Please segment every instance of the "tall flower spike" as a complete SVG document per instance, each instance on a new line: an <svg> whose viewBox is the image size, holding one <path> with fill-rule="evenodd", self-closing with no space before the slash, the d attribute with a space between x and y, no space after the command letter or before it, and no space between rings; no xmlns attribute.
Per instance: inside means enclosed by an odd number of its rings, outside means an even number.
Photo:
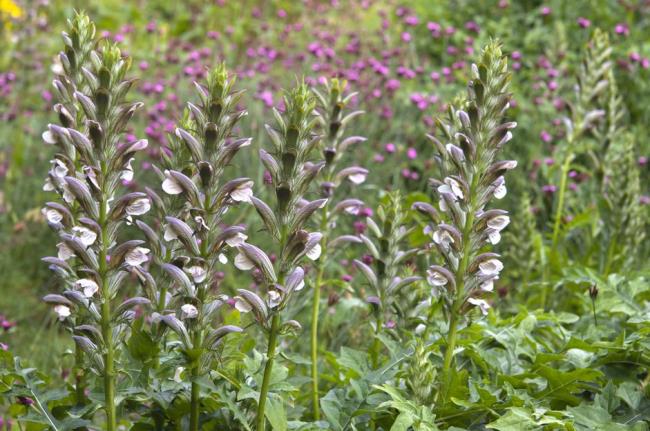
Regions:
<svg viewBox="0 0 650 431"><path fill-rule="evenodd" d="M209 370L209 365L220 347L223 337L229 333L241 332L240 328L229 325L214 327L220 308L228 298L223 295L215 296L211 291L219 270L227 260L226 255L228 249L240 245L247 239L242 226L225 226L224 217L229 208L251 201L253 182L247 178L239 178L228 181L223 178L225 168L240 149L250 144L250 138L236 138L234 129L247 112L237 108L242 92L233 89L235 78L228 75L225 65L221 64L208 74L207 86L195 83L200 102L197 106L189 102L184 120L170 138L170 154L164 156L165 172L159 170L163 199L159 197L155 201L167 203L157 206L163 231L149 235L156 262L167 276L169 283L162 286L158 299L159 312L163 314L161 322L177 334L182 342L183 357L191 378L190 430L199 430L200 385L197 380ZM152 231L143 224L139 224L143 231Z"/></svg>
<svg viewBox="0 0 650 431"><path fill-rule="evenodd" d="M62 198L60 204L48 204L46 215L51 222L60 223L59 257L47 259L57 274L62 277L68 288L61 297L46 296L46 302L56 303L55 310L61 319L68 319L73 313L85 313L88 317L84 325L75 327L74 341L86 354L94 371L104 378L104 406L107 419L106 428L113 431L116 426L115 407L115 384L119 374L119 349L135 316L134 308L149 303L145 298L132 298L118 305L116 299L127 274L134 272L146 272L142 266L148 259L148 250L142 247L142 241L134 240L115 243L122 224L133 216L144 214L148 208L148 198L142 193L130 193L118 196L122 173L136 152L146 147L146 140L126 143L120 142L130 118L142 104L138 102L126 102L125 97L133 81L124 78L130 66L130 59L123 56L117 46L107 43L88 53L88 68L78 61L95 29L86 17L79 15L75 19L85 30L77 29L64 37L67 46L66 57L78 59L63 66L68 78L55 81L55 85L66 82L74 87L61 86L60 96L73 98L76 103L55 107L63 126L50 125L44 137L46 142L55 144L64 149L57 157L54 170L49 173L52 187ZM74 75L78 66L83 76L83 86ZM72 214L80 215L74 224Z"/></svg>
<svg viewBox="0 0 650 431"><path fill-rule="evenodd" d="M336 193L345 182L355 186L364 182L368 173L367 169L357 166L340 168L339 164L345 155L357 144L364 142L366 138L359 136L345 136L346 126L364 112L358 111L347 112L348 106L357 93L346 94L347 81L332 79L324 84L323 92L313 89L318 101L317 108L321 136L320 147L325 163L319 179L321 196L328 200L320 212L320 229L323 236L321 243L323 257L316 262L316 275L313 284L314 295L312 300L311 343L312 406L315 420L320 418L318 386L318 326L321 288L326 281L324 277L327 263L336 247L330 245L340 246L351 241L360 241L354 236L346 235L335 238L329 238L337 224L339 216L347 214L357 215L364 204L361 200L352 198L349 194L343 199L336 202Z"/></svg>
<svg viewBox="0 0 650 431"><path fill-rule="evenodd" d="M604 261L603 274L608 274L615 268L629 268L641 247L646 236L648 225L648 220L644 213L644 209L640 201L641 193L640 171L636 159L636 141L632 132L622 132L610 144L604 158L603 201L602 215L605 225L603 232L607 246L603 248L607 251Z"/></svg>
<svg viewBox="0 0 650 431"><path fill-rule="evenodd" d="M49 126L42 136L46 144L55 146L57 152L51 162L52 166L45 181L44 190L58 192L60 196L71 199L70 193L65 185L64 177L70 172L81 171L81 165L75 147L65 140L57 139L57 134L49 130L60 131L75 124L82 108L73 96L77 90L86 86L81 70L90 67L89 51L94 47L95 26L84 13L76 13L72 20L68 20L69 31L62 34L65 48L58 56L61 67L57 69L58 74L53 81L53 86L58 102L54 108L59 116L59 124ZM90 246L98 236L96 232L80 224L79 219L83 214L79 206L75 204L68 206L50 201L42 211L49 225L57 231L67 228L82 238ZM74 369L76 400L78 405L85 403L85 368L83 362L83 350L75 344L75 364ZM72 332L74 327L83 325L88 316L84 316L83 312L62 316L70 311L68 307L60 304L54 307L59 317L63 317L62 323ZM49 262L54 271L61 274L62 268L54 262ZM79 265L71 261L70 266L79 269ZM60 243L60 249L65 244Z"/></svg>
<svg viewBox="0 0 650 431"><path fill-rule="evenodd" d="M399 192L391 192L377 210L377 222L368 216L366 220L368 228L368 236L359 233L359 238L366 247L372 260L372 264L367 264L358 259L354 261L355 265L363 275L370 286L373 293L367 299L373 310L375 337L371 351L373 366L378 368L381 343L379 336L396 313L400 290L419 280L422 277L405 275L403 269L406 262L417 254L418 249L402 250L405 239L412 230L405 226L406 213L402 207L402 199Z"/></svg>
<svg viewBox="0 0 650 431"><path fill-rule="evenodd" d="M427 271L427 278L434 297L440 297L450 322L438 401L445 405L451 379L453 358L459 326L468 311L476 307L485 315L490 305L482 297L493 290L493 285L503 267L498 255L484 251L500 241L500 232L510 221L506 211L486 208L492 200L503 198L506 192L503 174L516 166L516 161L497 161L498 151L512 138L511 130L517 124L502 121L509 106L510 95L507 91L510 75L507 70L507 62L498 43L492 41L483 50L479 64L472 66L472 77L468 87L468 97L462 109L451 108L450 122L439 122L440 137L430 136L437 153L436 160L444 177L431 181L438 199L440 212L424 203L415 204L432 221L424 231L432 237L432 245L442 257L440 264L430 266Z"/></svg>
<svg viewBox="0 0 650 431"><path fill-rule="evenodd" d="M647 223L640 200L641 194L640 170L636 158L637 144L633 133L625 130L622 121L626 114L614 75L613 70L609 69L606 76L607 82L607 90L601 99L606 109L606 115L602 127L595 130L600 146L597 150L601 157L591 157L599 163L596 171L600 176L602 198L601 213L605 228L601 230L606 245L601 248L606 251L603 261L603 274L608 274L614 269L628 268L632 262L645 238L647 229Z"/></svg>
<svg viewBox="0 0 650 431"><path fill-rule="evenodd" d="M257 429L264 430L266 425L265 409L278 338L283 333L292 333L301 326L293 320L282 322L281 312L290 300L293 292L304 288L304 271L300 264L305 257L312 260L319 259L321 252L321 233L309 232L305 228L312 215L326 204L327 199L318 199L311 202L304 201L303 197L324 166L324 162L314 163L309 161L310 154L319 141L313 130L316 123L315 110L316 104L312 93L303 82L287 93L284 100L286 108L284 115L275 110L276 126L266 126L272 145L271 151L260 150L260 158L271 176L276 199L273 209L261 200L254 197L250 198L266 228L277 244L278 256L274 266L265 252L252 245L245 243L238 246L239 252L234 265L243 270L258 269L262 274L267 293L265 300L252 291L240 289L236 307L242 311L252 311L255 318L268 335L267 358L258 402Z"/></svg>
<svg viewBox="0 0 650 431"><path fill-rule="evenodd" d="M611 55L612 50L606 33L596 29L586 49L575 89L576 94L574 102L571 106L571 118L564 118L567 131L566 138L558 147L557 152L562 161L559 173L559 187L555 209L551 250L555 253L560 236L565 207L565 197L569 173L571 165L577 156L590 150L585 141L579 139L588 132L597 132L596 125L604 117L606 112L602 108L602 96L607 94L608 82L612 66ZM542 305L546 306L544 299Z"/></svg>

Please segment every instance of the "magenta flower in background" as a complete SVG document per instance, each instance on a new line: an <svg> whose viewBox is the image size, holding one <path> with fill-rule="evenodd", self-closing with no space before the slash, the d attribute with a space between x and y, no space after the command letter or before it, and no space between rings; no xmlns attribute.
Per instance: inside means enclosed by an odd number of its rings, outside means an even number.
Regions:
<svg viewBox="0 0 650 431"><path fill-rule="evenodd" d="M554 185L550 184L548 185L544 185L542 188L542 192L546 194L552 194L556 192L557 191L557 187Z"/></svg>
<svg viewBox="0 0 650 431"><path fill-rule="evenodd" d="M630 31L628 26L626 25L628 24L620 23L615 26L615 33L619 35L626 36L628 36Z"/></svg>

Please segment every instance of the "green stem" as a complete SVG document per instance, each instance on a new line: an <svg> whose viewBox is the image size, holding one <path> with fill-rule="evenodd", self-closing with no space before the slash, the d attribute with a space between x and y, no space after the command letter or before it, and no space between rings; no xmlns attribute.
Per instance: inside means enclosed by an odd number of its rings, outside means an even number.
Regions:
<svg viewBox="0 0 650 431"><path fill-rule="evenodd" d="M449 330L447 338L447 345L444 358L442 374L442 400L441 405L445 405L447 400L447 394L450 382L450 374L453 358L453 353L456 347L458 328L458 313L454 310L452 310L449 323Z"/></svg>
<svg viewBox="0 0 650 431"><path fill-rule="evenodd" d="M381 309L377 312L380 313L376 319L375 326L375 331L373 343L371 352L371 356L373 368L378 368L379 364L379 359L381 347L381 343L379 337L380 332L383 325L382 317L381 316L382 311Z"/></svg>
<svg viewBox="0 0 650 431"><path fill-rule="evenodd" d="M555 216L552 240L553 250L555 250L557 245L559 234L561 221L563 213L567 183L568 174L573 157L573 153L568 153L562 166L561 172L560 187L557 207Z"/></svg>
<svg viewBox="0 0 650 431"><path fill-rule="evenodd" d="M272 318L271 326L269 334L267 353L267 361L265 366L262 384L258 403L257 416L257 431L264 431L266 425L265 412L265 408L274 361L276 352L277 338L277 334L280 322L280 317L278 313L275 313Z"/></svg>
<svg viewBox="0 0 650 431"><path fill-rule="evenodd" d="M547 292L550 286L547 286L547 282L550 276L549 274L550 270L547 255L547 248L543 241L540 250L540 263L543 269L542 274L542 285L540 302L541 308L544 311L546 307L547 297Z"/></svg>
<svg viewBox="0 0 650 431"><path fill-rule="evenodd" d="M597 316L595 305L595 299L592 297L591 299L593 316L594 318L594 324L597 328L598 325Z"/></svg>
<svg viewBox="0 0 650 431"><path fill-rule="evenodd" d="M320 229L323 236L322 242L323 246L321 254L321 259L319 262L317 275L314 287L314 293L312 306L311 327L311 366L312 388L312 399L313 417L315 421L320 420L318 370L318 325L320 298L322 284L325 270L325 266L327 239L328 217L328 207L327 204L323 210Z"/></svg>
<svg viewBox="0 0 650 431"><path fill-rule="evenodd" d="M198 431L199 429L200 396L200 387L197 380L200 375L200 368L201 354L195 359L196 363L192 364L191 377L192 375L191 390L190 417L190 431ZM200 343L200 332L197 331L194 337L193 343L195 349Z"/></svg>
<svg viewBox="0 0 650 431"><path fill-rule="evenodd" d="M108 280L107 255L107 251L109 244L108 234L107 205L107 200L106 196L102 196L100 206L99 223L101 227L101 237L99 257L99 273L101 281L102 296L101 313L101 329L105 347L104 358L104 388L106 420L106 427L107 431L114 431L116 427L115 396L114 347L111 320L111 302ZM102 175L106 172L105 165L106 164L102 163Z"/></svg>
<svg viewBox="0 0 650 431"><path fill-rule="evenodd" d="M312 388L312 397L313 417L316 422L320 417L319 403L318 380L318 321L319 313L320 293L324 269L322 262L319 266L315 285L314 286L314 292L312 308L311 344L311 366Z"/></svg>
<svg viewBox="0 0 650 431"><path fill-rule="evenodd" d="M616 247L616 238L614 235L610 240L608 245L606 259L603 271L603 276L609 275L614 258Z"/></svg>

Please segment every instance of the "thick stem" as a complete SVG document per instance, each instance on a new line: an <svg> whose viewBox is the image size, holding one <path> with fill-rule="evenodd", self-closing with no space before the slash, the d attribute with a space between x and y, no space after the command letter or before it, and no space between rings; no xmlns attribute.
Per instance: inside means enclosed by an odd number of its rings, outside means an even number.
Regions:
<svg viewBox="0 0 650 431"><path fill-rule="evenodd" d="M262 384L258 403L257 416L257 431L264 431L266 425L265 408L274 361L276 352L277 338L277 334L280 322L280 317L278 313L273 315L269 335L267 353L267 361L265 366Z"/></svg>
<svg viewBox="0 0 650 431"><path fill-rule="evenodd" d="M456 311L452 310L449 323L449 330L447 338L447 345L445 353L442 374L443 381L442 382L443 385L441 389L442 397L441 405L445 405L446 403L450 381L450 374L453 358L453 353L456 346L458 326L458 316Z"/></svg>
<svg viewBox="0 0 650 431"><path fill-rule="evenodd" d="M321 262L314 287L314 293L312 307L311 345L311 366L312 388L312 397L313 417L316 422L320 417L318 383L318 321L319 315L320 293L324 269L323 263Z"/></svg>
<svg viewBox="0 0 650 431"><path fill-rule="evenodd" d="M111 431L116 430L115 393L114 348L111 320L111 301L108 283L107 252L109 244L108 232L107 207L107 197L103 196L100 203L99 223L101 228L101 238L99 256L99 273L101 281L102 294L101 315L101 327L104 344L104 388L106 420L106 430ZM104 166L102 166L102 174L106 171Z"/></svg>
<svg viewBox="0 0 650 431"><path fill-rule="evenodd" d="M196 359L196 363L192 365L191 376L192 376L191 389L190 418L190 431L199 431L200 396L200 386L196 380L200 375L200 366L201 354L200 356ZM193 342L196 346L200 341L200 333L195 334Z"/></svg>

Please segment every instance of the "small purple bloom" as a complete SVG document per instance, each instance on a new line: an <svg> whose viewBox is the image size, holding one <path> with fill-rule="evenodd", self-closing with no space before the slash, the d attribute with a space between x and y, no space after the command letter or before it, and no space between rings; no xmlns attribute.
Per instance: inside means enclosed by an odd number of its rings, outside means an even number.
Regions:
<svg viewBox="0 0 650 431"><path fill-rule="evenodd" d="M405 24L411 26L416 26L419 22L419 21L418 17L414 15L409 15L411 16L407 16L404 20Z"/></svg>
<svg viewBox="0 0 650 431"><path fill-rule="evenodd" d="M591 23L592 22L588 19L583 17L579 17L577 20L578 25L582 28L586 28L590 27Z"/></svg>
<svg viewBox="0 0 650 431"><path fill-rule="evenodd" d="M622 23L620 23L615 26L615 33L619 35L626 36L630 35L629 34L629 28L626 24Z"/></svg>
<svg viewBox="0 0 650 431"><path fill-rule="evenodd" d="M416 159L417 157L417 153L416 149L411 147L412 148L408 148L407 153L407 157L412 160Z"/></svg>
<svg viewBox="0 0 650 431"><path fill-rule="evenodd" d="M550 185L545 185L542 187L542 191L546 194L552 194L556 192L557 191L557 187L555 185L549 184Z"/></svg>

